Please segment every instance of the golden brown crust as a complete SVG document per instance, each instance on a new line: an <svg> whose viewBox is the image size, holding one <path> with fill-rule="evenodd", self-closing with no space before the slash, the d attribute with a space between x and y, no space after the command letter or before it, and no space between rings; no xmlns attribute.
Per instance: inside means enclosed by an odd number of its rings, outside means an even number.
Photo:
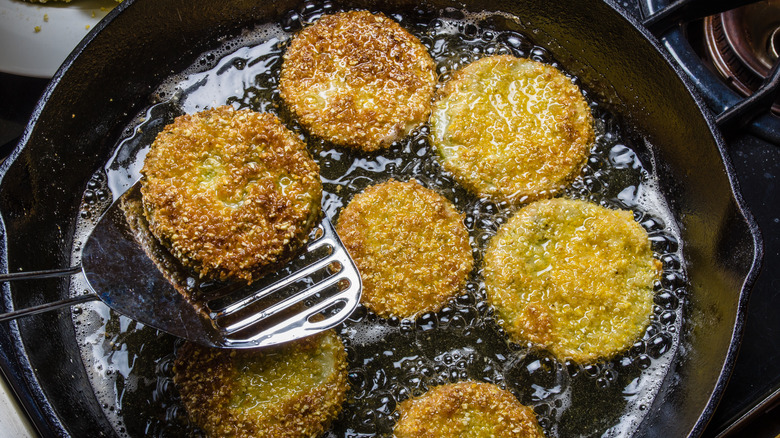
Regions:
<svg viewBox="0 0 780 438"><path fill-rule="evenodd" d="M610 357L626 349L643 334L652 311L654 282L660 274L660 262L654 258L646 231L634 221L632 212L608 209L586 202L559 198L532 203L521 209L502 227L491 241L485 255L484 279L489 302L494 306L499 321L512 339L518 342L530 342L550 350L560 359L570 358L577 362L584 363Z"/></svg>
<svg viewBox="0 0 780 438"><path fill-rule="evenodd" d="M437 311L462 288L474 264L468 233L463 222L463 217L447 199L413 181L401 182L391 181L368 188L356 196L340 214L336 230L359 268L363 282L362 302L379 315L385 317L393 315L406 318L430 311Z"/></svg>
<svg viewBox="0 0 780 438"><path fill-rule="evenodd" d="M242 438L259 437L312 437L321 435L340 411L348 390L346 352L337 335L332 330L276 347L254 350L227 350L201 347L191 343L185 344L177 354L174 366L174 380L191 419L210 436Z"/></svg>
<svg viewBox="0 0 780 438"><path fill-rule="evenodd" d="M397 23L381 14L374 15L366 11L351 11L321 17L315 24L302 30L292 41L284 57L279 86L282 99L305 127L315 135L339 145L350 146L368 151L374 151L390 144L426 121L429 114L436 80L433 61L423 45Z"/></svg>
<svg viewBox="0 0 780 438"><path fill-rule="evenodd" d="M151 232L185 264L205 276L222 279L240 279L251 281L257 278L267 266L283 261L300 246L319 218L322 187L317 164L311 159L302 141L284 127L275 116L222 106L195 114L178 117L157 136L145 160L142 172L142 197Z"/></svg>
<svg viewBox="0 0 780 438"><path fill-rule="evenodd" d="M490 438L494 437L517 438L545 437L532 410L522 404L509 392L489 383L462 382L436 387L419 397L406 400L399 405L400 418L394 429L394 438Z"/></svg>
<svg viewBox="0 0 780 438"><path fill-rule="evenodd" d="M444 168L452 173L461 184L478 195L519 203L552 196L581 170L594 137L592 116L588 106L576 85L555 68L532 60L502 55L483 58L470 64L456 73L441 89L431 117L431 134L433 143L437 148Z"/></svg>

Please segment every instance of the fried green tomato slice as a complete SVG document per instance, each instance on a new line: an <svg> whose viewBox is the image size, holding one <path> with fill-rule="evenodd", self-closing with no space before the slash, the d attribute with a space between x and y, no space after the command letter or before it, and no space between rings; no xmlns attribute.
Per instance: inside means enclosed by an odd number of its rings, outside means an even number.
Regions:
<svg viewBox="0 0 780 438"><path fill-rule="evenodd" d="M394 438L489 438L495 437L510 438L543 438L544 434L532 410L522 404L509 392L489 383L471 382L461 382L436 387L421 396L406 400L399 405L400 417L394 429Z"/></svg>
<svg viewBox="0 0 780 438"><path fill-rule="evenodd" d="M431 136L444 168L453 174L458 182L474 193L497 200L519 203L552 196L564 187L582 168L594 138L593 121L590 110L579 89L572 81L555 68L532 60L502 55L483 58L456 72L440 91L431 115Z"/></svg>
<svg viewBox="0 0 780 438"><path fill-rule="evenodd" d="M394 21L381 14L372 14L366 11L351 11L324 16L295 36L284 56L279 83L280 94L287 106L310 132L335 144L370 151L378 150L403 137L428 119L436 82L433 60L421 42Z"/></svg>
<svg viewBox="0 0 780 438"><path fill-rule="evenodd" d="M631 211L613 210L582 201L557 198L532 203L522 208L501 227L489 244L485 254L484 277L488 300L495 310L499 322L513 341L531 343L550 350L561 360L568 358L580 363L594 362L600 358L606 359L626 349L644 333L652 311L654 281L659 278L661 264L653 255L647 233L634 219Z"/></svg>
<svg viewBox="0 0 780 438"><path fill-rule="evenodd" d="M174 380L191 420L212 437L254 438L259 437L312 437L321 435L340 411L348 390L346 353L343 344L333 330L274 347L252 350L231 350L202 347L188 342L178 351L174 366Z"/></svg>
<svg viewBox="0 0 780 438"><path fill-rule="evenodd" d="M290 131L273 115L222 106L195 114L179 116L156 137L142 167L141 193L150 230L185 265L198 271L201 276L226 280L241 279L250 282L259 277L268 266L285 261L300 247L319 217L322 189L318 166L309 155L303 142Z"/></svg>
<svg viewBox="0 0 780 438"><path fill-rule="evenodd" d="M357 265L363 281L362 303L382 317L397 316L403 318L412 318L419 314L438 310L463 287L474 263L468 233L463 222L464 216L444 197L414 181L402 182L392 180L369 188L356 196L340 214L337 226L337 232Z"/></svg>

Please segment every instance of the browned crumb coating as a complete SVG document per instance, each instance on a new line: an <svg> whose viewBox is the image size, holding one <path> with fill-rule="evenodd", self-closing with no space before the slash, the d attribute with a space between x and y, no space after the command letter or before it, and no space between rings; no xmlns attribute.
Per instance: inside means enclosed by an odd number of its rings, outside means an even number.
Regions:
<svg viewBox="0 0 780 438"><path fill-rule="evenodd" d="M433 144L437 147L444 168L452 173L457 181L476 194L517 204L555 195L582 169L594 137L593 120L588 106L577 86L556 68L528 59L517 58L510 55L485 57L456 72L440 91L431 116L431 135Z"/></svg>
<svg viewBox="0 0 780 438"><path fill-rule="evenodd" d="M368 151L377 150L404 136L427 120L436 81L434 62L421 42L391 19L381 14L372 14L366 11L351 11L324 16L294 37L285 55L281 71L279 89L285 103L311 133L339 145L350 146Z"/></svg>
<svg viewBox="0 0 780 438"><path fill-rule="evenodd" d="M543 438L544 434L536 419L534 412L530 408L523 405L509 392L489 383L469 382L461 382L436 387L421 396L406 400L399 405L400 417L394 429L394 438L491 438L495 437L510 438Z"/></svg>
<svg viewBox="0 0 780 438"><path fill-rule="evenodd" d="M369 188L356 196L340 214L336 230L359 268L363 282L362 302L379 315L385 317L394 316L409 318L422 313L438 310L462 288L474 264L467 231L463 222L463 217L447 199L414 181L400 182L392 180Z"/></svg>
<svg viewBox="0 0 780 438"><path fill-rule="evenodd" d="M208 348L188 343L178 351L174 366L174 380L190 418L211 437L253 438L314 437L321 436L341 410L348 389L346 352L338 336L332 330L278 346L254 350L231 350Z"/></svg>
<svg viewBox="0 0 780 438"><path fill-rule="evenodd" d="M501 324L514 341L531 343L550 350L561 360L568 358L584 363L610 357L626 349L643 334L652 312L654 281L659 278L661 265L653 256L647 233L634 219L631 211L613 210L582 201L559 198L534 202L522 208L499 229L486 250L484 274L487 296Z"/></svg>
<svg viewBox="0 0 780 438"><path fill-rule="evenodd" d="M303 142L281 124L275 116L223 106L195 114L179 116L157 136L144 162L141 188L145 210L151 232L183 262L205 276L224 280L233 279L254 280L270 265L284 261L300 246L319 218L322 190L318 166L310 157Z"/></svg>

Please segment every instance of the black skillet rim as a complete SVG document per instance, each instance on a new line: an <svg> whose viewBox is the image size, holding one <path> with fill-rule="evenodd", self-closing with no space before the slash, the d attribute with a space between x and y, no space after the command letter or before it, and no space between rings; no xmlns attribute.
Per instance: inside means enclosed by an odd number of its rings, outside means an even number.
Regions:
<svg viewBox="0 0 780 438"><path fill-rule="evenodd" d="M729 347L718 380L704 409L688 436L699 436L709 421L726 386L730 373L733 368L745 322L745 312L750 291L758 275L763 254L763 245L759 228L753 216L747 208L740 192L736 174L726 149L725 143L713 116L693 83L665 50L660 42L633 17L612 0L602 1L621 16L651 44L673 70L694 99L717 145L736 205L748 228L753 239L753 256L750 269L743 282L739 295L737 315ZM38 431L45 436L52 435L67 435L67 431L57 416L38 383L24 353L25 349L19 335L17 323L13 321L5 327L0 327L0 368ZM8 169L24 148L38 119L50 96L74 61L100 32L113 21L115 17L133 4L136 0L125 0L110 12L102 21L98 23L70 54L49 83L37 104L17 146L0 166L0 185ZM0 215L0 235L3 245L0 251L0 267L7 271L8 267L5 223ZM3 285L3 306L10 309L8 285Z"/></svg>

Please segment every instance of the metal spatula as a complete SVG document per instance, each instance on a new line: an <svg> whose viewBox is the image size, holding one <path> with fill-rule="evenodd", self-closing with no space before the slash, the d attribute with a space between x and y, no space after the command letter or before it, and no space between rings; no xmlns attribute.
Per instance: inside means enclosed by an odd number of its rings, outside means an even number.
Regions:
<svg viewBox="0 0 780 438"><path fill-rule="evenodd" d="M252 348L282 343L328 329L344 321L359 303L362 286L357 268L345 249L329 220L323 219L297 258L253 284L200 284L149 233L142 214L135 214L131 211L141 205L137 182L104 213L83 247L81 266L58 270L1 274L0 281L42 278L83 274L91 289L91 293L43 305L1 314L0 322L92 300L99 299L116 311L152 327L203 345L228 348Z"/></svg>

